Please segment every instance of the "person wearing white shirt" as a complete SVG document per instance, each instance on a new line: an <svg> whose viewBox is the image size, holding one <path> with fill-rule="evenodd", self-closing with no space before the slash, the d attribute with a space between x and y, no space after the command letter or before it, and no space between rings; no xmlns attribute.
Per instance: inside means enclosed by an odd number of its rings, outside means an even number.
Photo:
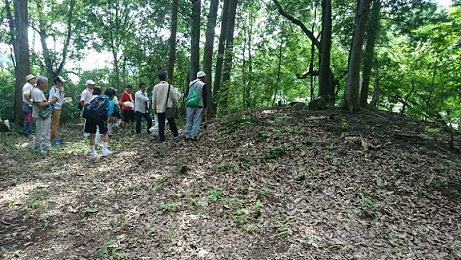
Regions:
<svg viewBox="0 0 461 260"><path fill-rule="evenodd" d="M165 125L165 120L167 119L169 124L170 129L174 137L178 137L178 131L174 117L171 118L166 118L166 107L178 107L178 95L176 89L172 85L167 82L168 76L166 72L163 71L158 73L159 83L154 86L152 100L152 104L154 111L158 118L158 142L161 143L165 142L165 137L164 133Z"/></svg>
<svg viewBox="0 0 461 260"><path fill-rule="evenodd" d="M33 111L32 107L32 103L30 99L32 90L36 81L36 77L33 75L27 75L26 78L26 82L22 89L23 98L23 109L25 118L24 122L24 126L23 133L25 137L30 137L32 134L32 128L33 122L32 111Z"/></svg>
<svg viewBox="0 0 461 260"><path fill-rule="evenodd" d="M140 90L135 93L135 106L136 128L136 133L139 134L141 133L141 121L143 116L147 121L148 125L147 129L147 133L149 133L149 130L152 126L152 119L148 111L149 105L149 99L145 90L146 90L146 85L145 83L141 83L140 82L139 87Z"/></svg>
<svg viewBox="0 0 461 260"><path fill-rule="evenodd" d="M95 82L92 80L87 80L86 83L87 87L81 94L80 104L84 109L85 105L90 103L93 97L93 95L92 93L95 86ZM84 132L84 127L83 128L83 134L84 138L89 138L90 136L90 134ZM86 122L86 119L84 119L83 127L84 126Z"/></svg>

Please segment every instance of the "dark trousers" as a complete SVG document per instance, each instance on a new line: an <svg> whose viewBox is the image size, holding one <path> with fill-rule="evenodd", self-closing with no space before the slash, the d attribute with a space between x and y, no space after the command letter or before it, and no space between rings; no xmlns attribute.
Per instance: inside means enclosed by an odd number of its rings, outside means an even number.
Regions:
<svg viewBox="0 0 461 260"><path fill-rule="evenodd" d="M144 113L142 113L137 111L135 112L136 120L136 133L141 133L141 121L143 116L147 121L148 125L147 129L147 133L149 133L149 130L152 126L152 119L149 113L148 112Z"/></svg>
<svg viewBox="0 0 461 260"><path fill-rule="evenodd" d="M159 113L157 114L158 118L158 141L161 143L165 142L165 137L164 133L165 127L165 113ZM177 137L178 135L178 131L174 117L167 119L168 121L169 127L174 137Z"/></svg>

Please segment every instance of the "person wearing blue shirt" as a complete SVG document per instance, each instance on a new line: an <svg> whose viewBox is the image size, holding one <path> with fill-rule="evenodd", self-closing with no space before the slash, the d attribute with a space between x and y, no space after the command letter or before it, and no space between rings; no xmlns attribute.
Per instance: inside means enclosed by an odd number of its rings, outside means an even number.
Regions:
<svg viewBox="0 0 461 260"><path fill-rule="evenodd" d="M64 82L66 82L63 77L59 76L56 76L53 81L54 85L50 90L49 95L49 99L53 98L51 97L56 97L58 100L53 106L52 120L51 124L50 141L52 145L59 145L63 143L63 141L58 138L57 137L57 131L59 126L62 106L63 104L64 94L64 90L63 86Z"/></svg>
<svg viewBox="0 0 461 260"><path fill-rule="evenodd" d="M90 133L90 142L91 158L96 160L97 156L95 145L95 141L96 133L99 127L99 133L103 135L103 147L101 155L104 157L110 155L112 152L108 148L109 137L108 130L108 125L107 123L114 110L114 103L112 100L113 96L115 96L115 89L109 88L105 90L103 97L108 99L108 118L97 121L86 120L84 132ZM101 95L102 91L101 87L96 86L93 90L93 99Z"/></svg>

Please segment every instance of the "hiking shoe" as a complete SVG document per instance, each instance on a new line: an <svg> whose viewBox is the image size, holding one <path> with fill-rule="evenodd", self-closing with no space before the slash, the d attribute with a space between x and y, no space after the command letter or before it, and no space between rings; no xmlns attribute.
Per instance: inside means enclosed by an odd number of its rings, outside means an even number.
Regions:
<svg viewBox="0 0 461 260"><path fill-rule="evenodd" d="M53 145L62 145L62 142L60 142L57 140L55 141L51 141L50 144Z"/></svg>
<svg viewBox="0 0 461 260"><path fill-rule="evenodd" d="M110 155L112 152L111 151L107 149L103 149L101 155L103 157Z"/></svg>
<svg viewBox="0 0 461 260"><path fill-rule="evenodd" d="M93 154L92 152L90 156L91 158L92 159L97 159L97 153L95 152Z"/></svg>
<svg viewBox="0 0 461 260"><path fill-rule="evenodd" d="M134 135L135 131L134 129L133 129L131 129L131 133L133 133Z"/></svg>

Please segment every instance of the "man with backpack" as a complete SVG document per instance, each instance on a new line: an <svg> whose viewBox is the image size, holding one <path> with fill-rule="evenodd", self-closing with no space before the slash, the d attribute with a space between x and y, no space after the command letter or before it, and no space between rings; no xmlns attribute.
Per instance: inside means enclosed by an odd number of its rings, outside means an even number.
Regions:
<svg viewBox="0 0 461 260"><path fill-rule="evenodd" d="M206 115L207 97L207 91L205 83L206 81L206 75L204 71L199 71L197 74L197 79L190 82L185 92L187 110L186 111L186 120L185 137L185 141L198 141L198 134L202 118L202 115Z"/></svg>
<svg viewBox="0 0 461 260"><path fill-rule="evenodd" d="M107 156L111 154L111 152L108 148L109 137L108 132L108 126L107 122L109 116L111 116L114 110L114 104L112 99L115 95L115 89L109 88L105 91L105 95L101 96L102 90L100 87L97 86L93 88L93 98L90 103L86 104L83 110L83 116L86 120L84 130L86 133L90 133L90 142L91 158L96 160L97 156L95 144L96 133L99 127L99 133L103 135L103 147L102 151L101 156Z"/></svg>
<svg viewBox="0 0 461 260"><path fill-rule="evenodd" d="M86 89L82 91L79 105L79 109L82 110L85 106L87 104L92 100L93 96L93 90L95 86L95 82L92 80L87 80L86 83L87 88ZM83 136L84 138L88 138L90 136L89 133L85 133L83 130ZM86 122L86 120L85 119L84 122L84 126Z"/></svg>

